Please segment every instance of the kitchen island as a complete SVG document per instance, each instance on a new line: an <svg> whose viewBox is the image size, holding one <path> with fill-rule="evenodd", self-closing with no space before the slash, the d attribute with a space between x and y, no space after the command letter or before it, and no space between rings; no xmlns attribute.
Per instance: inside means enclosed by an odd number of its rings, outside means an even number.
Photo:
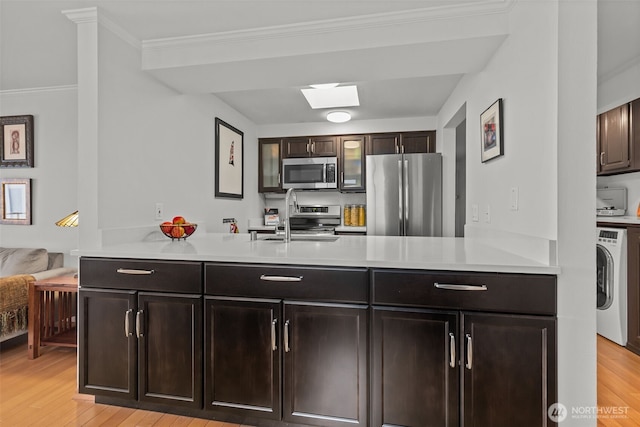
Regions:
<svg viewBox="0 0 640 427"><path fill-rule="evenodd" d="M80 258L79 348L80 392L95 394L97 402L150 409L260 426L433 425L555 425L547 417L547 408L557 400L556 345L556 266L544 265L500 250L473 239L364 236L341 236L335 242L250 240L249 235L203 234L184 241L148 240L77 251Z"/></svg>

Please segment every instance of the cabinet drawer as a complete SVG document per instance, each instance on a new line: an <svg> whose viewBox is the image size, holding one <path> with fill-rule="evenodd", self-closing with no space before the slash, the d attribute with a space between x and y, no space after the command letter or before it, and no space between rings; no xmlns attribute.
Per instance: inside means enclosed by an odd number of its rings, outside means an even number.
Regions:
<svg viewBox="0 0 640 427"><path fill-rule="evenodd" d="M424 271L372 270L372 304L417 307L488 311L508 313L552 315L556 315L556 277L543 275L484 273L469 273Z"/></svg>
<svg viewBox="0 0 640 427"><path fill-rule="evenodd" d="M143 291L158 291L186 293L202 293L202 264L198 262L120 259L80 258L80 287L95 287L113 289L131 289Z"/></svg>
<svg viewBox="0 0 640 427"><path fill-rule="evenodd" d="M368 273L366 268L351 268L295 266L277 266L254 264L205 264L205 293L209 295L271 298L321 301L326 302L339 302L368 303Z"/></svg>

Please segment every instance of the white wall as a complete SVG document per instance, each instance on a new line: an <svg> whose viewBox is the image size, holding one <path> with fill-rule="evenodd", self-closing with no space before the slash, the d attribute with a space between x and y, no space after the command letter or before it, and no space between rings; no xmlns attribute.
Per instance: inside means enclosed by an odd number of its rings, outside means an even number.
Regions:
<svg viewBox="0 0 640 427"><path fill-rule="evenodd" d="M594 294L592 285L595 270L593 229L595 225L594 161L596 94L596 2L516 2L510 14L510 35L482 72L464 77L438 116L438 131L447 136L443 142L446 208L453 212L455 135L442 131L465 103L467 123L467 224L488 234L502 235L510 233L558 242L557 261L563 271L558 277L558 325L559 401L571 410L575 407L593 407L596 403L595 325ZM480 159L480 113L499 98L504 100L504 155L483 164ZM569 419L563 421L562 426L595 426L596 419ZM510 187L519 188L519 209L510 211ZM478 204L480 211L480 222L472 223L472 204ZM490 209L490 222L485 221L483 213L488 205ZM550 253L554 262L557 254Z"/></svg>
<svg viewBox="0 0 640 427"><path fill-rule="evenodd" d="M163 221L179 215L199 224L202 231L227 232L228 225L222 223L222 218L235 217L242 224L246 224L249 217L261 215L261 207L257 192L257 140L253 124L247 119L213 96L190 96L177 93L140 70L140 51L103 26L99 26L98 39L98 182L98 227L103 230L115 228L148 226L162 222L155 219L155 207L158 202L164 205ZM215 144L215 117L219 117L226 122L244 132L244 196L243 200L214 198Z"/></svg>
<svg viewBox="0 0 640 427"><path fill-rule="evenodd" d="M77 165L77 94L75 86L0 92L0 115L34 115L34 168L0 168L0 178L32 178L32 225L0 225L0 247L43 247L51 251L65 253L65 266L75 266L76 262L68 253L77 246L78 229L74 228L63 228L55 226L56 221L77 209L76 175Z"/></svg>

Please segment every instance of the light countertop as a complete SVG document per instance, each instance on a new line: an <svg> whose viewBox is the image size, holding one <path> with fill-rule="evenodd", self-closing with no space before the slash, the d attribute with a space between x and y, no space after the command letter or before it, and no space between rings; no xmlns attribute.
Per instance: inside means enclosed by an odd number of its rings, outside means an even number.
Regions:
<svg viewBox="0 0 640 427"><path fill-rule="evenodd" d="M598 223L606 223L626 225L640 225L640 218L636 216L597 216L596 219Z"/></svg>
<svg viewBox="0 0 640 427"><path fill-rule="evenodd" d="M465 271L501 272L539 274L559 274L559 266L544 264L483 244L480 239L439 237L409 237L342 235L334 242L295 241L288 243L261 240L251 241L248 233L235 234L197 233L186 240L172 241L158 232L139 242L116 244L96 249L83 249L71 251L73 255L95 257L152 259L283 264L396 268Z"/></svg>

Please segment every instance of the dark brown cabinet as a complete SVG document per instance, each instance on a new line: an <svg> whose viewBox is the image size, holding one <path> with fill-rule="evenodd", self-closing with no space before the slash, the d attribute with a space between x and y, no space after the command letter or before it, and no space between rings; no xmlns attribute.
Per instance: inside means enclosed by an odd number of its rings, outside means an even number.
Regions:
<svg viewBox="0 0 640 427"><path fill-rule="evenodd" d="M436 131L414 131L416 132L388 133L373 134L369 135L369 145L366 153L375 155L384 154L419 153L435 153L436 147Z"/></svg>
<svg viewBox="0 0 640 427"><path fill-rule="evenodd" d="M201 265L197 263L148 262L124 260L119 262L82 258L81 263L82 276L79 303L79 388L82 393L190 408L202 408L202 326ZM181 294L174 291L191 288L198 288L198 294ZM129 282L138 283L129 290L120 290ZM182 278L174 281L174 274ZM136 291L141 288L149 291Z"/></svg>
<svg viewBox="0 0 640 427"><path fill-rule="evenodd" d="M635 353L640 355L640 227L627 227L627 254L628 258L627 265L627 327L627 348Z"/></svg>
<svg viewBox="0 0 640 427"><path fill-rule="evenodd" d="M337 141L335 136L315 136L313 137L291 137L282 139L283 158L310 157L332 157L338 155Z"/></svg>
<svg viewBox="0 0 640 427"><path fill-rule="evenodd" d="M373 325L372 332L372 406L374 425L435 426L546 426L555 424L546 417L548 406L557 401L556 348L556 294L554 277L529 275L382 270L372 270Z"/></svg>
<svg viewBox="0 0 640 427"><path fill-rule="evenodd" d="M458 328L458 316L456 312L378 307L373 309L372 346L372 426L393 425L429 427L451 427L459 425L459 371L457 346Z"/></svg>
<svg viewBox="0 0 640 427"><path fill-rule="evenodd" d="M620 106L599 115L597 119L597 144L598 148L597 165L599 175L605 175L628 172L640 171L640 98L628 103Z"/></svg>
<svg viewBox="0 0 640 427"><path fill-rule="evenodd" d="M220 414L224 413L244 417L279 419L291 423L329 427L353 425L367 425L368 391L367 276L366 269L332 268L313 268L301 266L282 267L239 264L206 264L205 269L206 314L205 359L206 408Z"/></svg>
<svg viewBox="0 0 640 427"><path fill-rule="evenodd" d="M339 190L345 192L362 192L365 190L366 164L365 158L366 152L366 136L362 135L353 135L351 136L343 136L339 137L339 167L340 173L339 186Z"/></svg>
<svg viewBox="0 0 640 427"><path fill-rule="evenodd" d="M260 193L275 192L282 192L281 171L282 168L281 163L281 140L278 138L266 138L264 139L259 139L258 185Z"/></svg>

